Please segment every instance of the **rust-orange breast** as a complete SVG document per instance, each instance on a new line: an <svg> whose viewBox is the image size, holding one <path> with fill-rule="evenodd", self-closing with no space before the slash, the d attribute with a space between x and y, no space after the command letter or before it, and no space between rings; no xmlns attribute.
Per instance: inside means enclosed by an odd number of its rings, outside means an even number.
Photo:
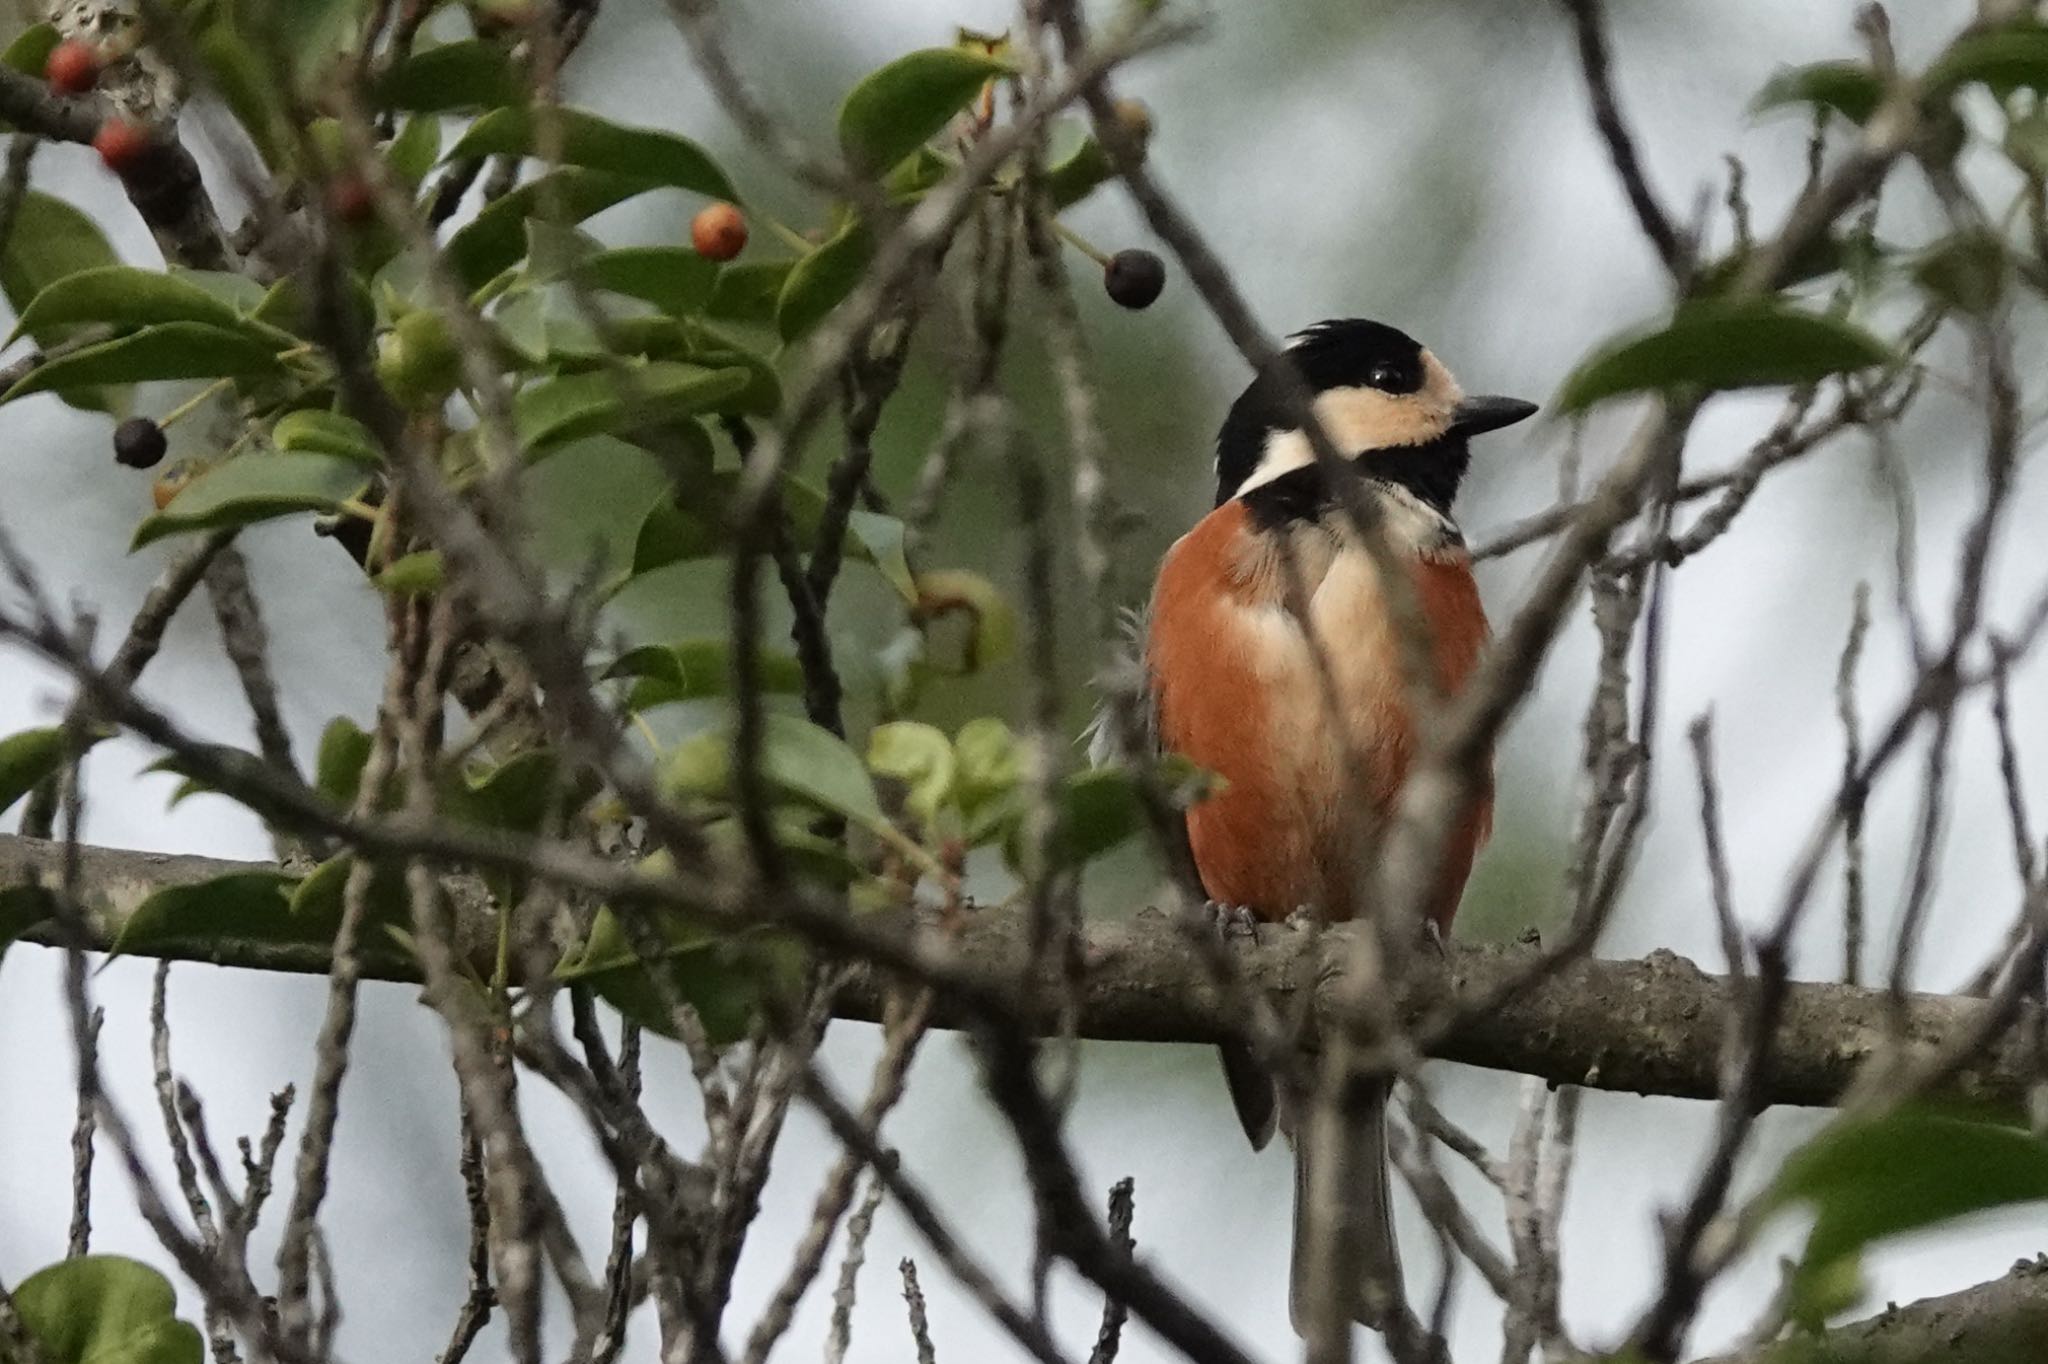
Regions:
<svg viewBox="0 0 2048 1364"><path fill-rule="evenodd" d="M1152 602L1148 659L1164 744L1226 779L1225 789L1188 812L1192 852L1210 898L1277 920L1304 905L1333 920L1352 917L1359 880L1355 857L1389 813L1414 755L1414 728L1400 686L1398 645L1370 558L1319 528L1294 533L1290 557L1278 537L1254 532L1241 503L1231 500L1211 513L1168 551ZM1414 558L1412 582L1431 633L1431 649L1442 686L1454 692L1472 672L1486 637L1486 622L1465 555L1456 551ZM1489 790L1455 831L1431 916L1447 927L1491 817ZM1305 619L1323 646L1327 677L1308 642ZM1343 771L1346 750L1358 757L1354 774Z"/></svg>

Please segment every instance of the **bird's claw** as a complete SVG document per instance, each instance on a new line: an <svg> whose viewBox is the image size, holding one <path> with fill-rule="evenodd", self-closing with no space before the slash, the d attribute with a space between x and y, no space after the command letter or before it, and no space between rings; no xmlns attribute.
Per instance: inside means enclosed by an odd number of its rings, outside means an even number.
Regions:
<svg viewBox="0 0 2048 1364"><path fill-rule="evenodd" d="M1441 962L1447 955L1446 943L1441 925L1433 918L1426 918L1422 921L1421 936L1423 947Z"/></svg>
<svg viewBox="0 0 2048 1364"><path fill-rule="evenodd" d="M1214 918L1219 935L1226 941L1236 938L1245 938L1257 943L1258 919L1249 906L1222 904L1211 900L1206 906Z"/></svg>

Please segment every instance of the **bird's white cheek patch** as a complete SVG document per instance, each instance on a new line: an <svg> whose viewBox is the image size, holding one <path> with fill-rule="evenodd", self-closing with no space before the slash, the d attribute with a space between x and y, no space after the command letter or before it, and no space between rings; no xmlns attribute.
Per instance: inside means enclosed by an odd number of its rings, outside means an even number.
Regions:
<svg viewBox="0 0 2048 1364"><path fill-rule="evenodd" d="M1315 410L1336 449L1349 458L1368 450L1423 444L1442 435L1447 431L1458 395L1457 387L1432 357L1424 362L1428 380L1417 394L1391 395L1365 386L1329 389L1315 397ZM1305 433L1299 430L1270 432L1262 450L1260 462L1237 492L1241 494L1315 462L1314 451Z"/></svg>
<svg viewBox="0 0 2048 1364"><path fill-rule="evenodd" d="M1305 435L1298 431L1272 432L1267 438L1259 463L1251 475L1239 488L1236 495L1240 496L1287 473L1314 464L1314 453Z"/></svg>

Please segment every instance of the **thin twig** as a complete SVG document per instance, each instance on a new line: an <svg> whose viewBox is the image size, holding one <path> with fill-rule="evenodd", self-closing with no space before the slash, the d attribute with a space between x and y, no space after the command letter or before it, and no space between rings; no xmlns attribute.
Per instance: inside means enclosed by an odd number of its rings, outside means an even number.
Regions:
<svg viewBox="0 0 2048 1364"><path fill-rule="evenodd" d="M1845 741L1842 775L1844 862L1843 980L1850 984L1860 984L1864 951L1864 856L1863 827L1868 791L1857 779L1862 763L1862 747L1855 692L1857 672L1870 620L1868 584L1859 582L1853 598L1851 620L1836 679L1836 703Z"/></svg>
<svg viewBox="0 0 2048 1364"><path fill-rule="evenodd" d="M1108 1200L1108 1230L1111 1243L1127 1256L1135 1252L1135 1243L1132 1228L1135 1213L1134 1180L1127 1176L1112 1185ZM1119 1352L1122 1331L1128 1312L1126 1304L1114 1294L1107 1294L1094 1348L1091 1352L1089 1364L1113 1364Z"/></svg>
<svg viewBox="0 0 2048 1364"><path fill-rule="evenodd" d="M1683 284L1691 272L1691 250L1650 188L1637 146L1622 116L1613 83L1604 12L1598 0L1562 0L1574 24L1581 68L1587 83L1596 128L1605 143L1639 226L1672 277Z"/></svg>
<svg viewBox="0 0 2048 1364"><path fill-rule="evenodd" d="M858 1274L864 1263L868 1238L885 1191L880 1177L870 1176L868 1189L847 1225L846 1244L839 1275L833 1296L833 1306L825 1349L827 1364L843 1364L851 1340Z"/></svg>
<svg viewBox="0 0 2048 1364"><path fill-rule="evenodd" d="M918 1364L937 1364L936 1352L930 1335L925 1300L919 1281L914 1260L906 1256L899 1265L902 1282L902 1292L906 1305L910 1330L916 1352Z"/></svg>
<svg viewBox="0 0 2048 1364"><path fill-rule="evenodd" d="M1714 764L1711 714L1703 714L1692 723L1688 733L1694 752L1699 792L1700 814L1712 901L1726 967L1731 977L1740 978L1747 972L1747 957L1740 921L1734 907L1722 831L1719 793Z"/></svg>
<svg viewBox="0 0 2048 1364"><path fill-rule="evenodd" d="M77 1257L87 1255L90 1249L92 1180L98 1105L97 1096L81 1074L74 1125L70 1143L72 1158L72 1209L66 1256ZM105 1010L94 1008L80 1043L89 1064L96 1064L98 1039Z"/></svg>

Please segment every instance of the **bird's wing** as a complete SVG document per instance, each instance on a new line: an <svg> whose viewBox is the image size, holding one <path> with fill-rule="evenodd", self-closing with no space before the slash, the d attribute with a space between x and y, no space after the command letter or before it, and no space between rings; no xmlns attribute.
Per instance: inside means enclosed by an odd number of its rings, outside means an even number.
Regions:
<svg viewBox="0 0 2048 1364"><path fill-rule="evenodd" d="M1147 658L1149 608L1127 608L1119 613L1118 639L1109 664L1097 675L1098 709L1083 734L1091 766L1109 766L1135 755L1155 757L1163 754L1157 689L1153 687ZM1242 1126L1254 1149L1262 1149L1275 1133L1277 1115L1277 1090L1270 1072L1246 1045L1236 1042L1218 1044L1227 1086ZM1170 835L1180 847L1167 850L1169 858L1180 857L1182 866L1195 867L1184 815L1176 811Z"/></svg>
<svg viewBox="0 0 2048 1364"><path fill-rule="evenodd" d="M1094 679L1098 697L1096 712L1082 734L1091 767L1110 766L1127 754L1160 755L1157 695L1152 688L1146 658L1150 611L1145 607L1125 607L1118 612L1117 635L1109 662Z"/></svg>

